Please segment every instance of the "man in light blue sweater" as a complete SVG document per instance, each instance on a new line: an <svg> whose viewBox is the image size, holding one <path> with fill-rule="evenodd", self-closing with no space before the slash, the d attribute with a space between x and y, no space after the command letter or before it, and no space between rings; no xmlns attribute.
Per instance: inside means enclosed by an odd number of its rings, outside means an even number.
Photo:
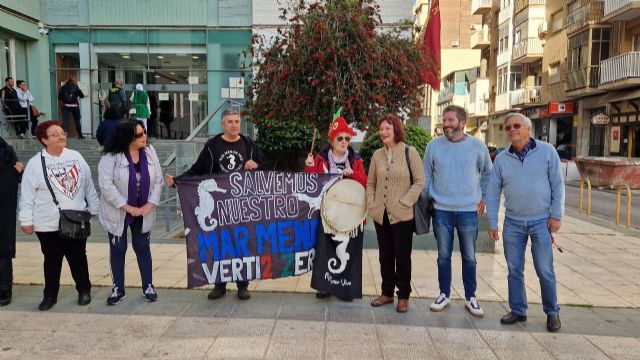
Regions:
<svg viewBox="0 0 640 360"><path fill-rule="evenodd" d="M530 138L531 120L518 112L507 115L504 128L512 144L509 149L501 152L496 158L487 193L487 208L490 225L489 236L494 240L499 240L498 229L498 215L501 193L505 195L505 218L503 228L504 252L508 267L509 304L511 311L500 320L502 324L509 325L526 320L527 301L524 283L524 268L525 254L528 238L531 237L531 249L535 270L539 278L544 312L547 314L547 328L551 333L559 330L561 326L557 301L556 281L553 263L552 245L556 243L553 233L558 231L564 210L564 202L565 190L560 160L556 151L550 144Z"/></svg>
<svg viewBox="0 0 640 360"><path fill-rule="evenodd" d="M462 260L462 275L465 293L466 307L472 315L480 317L485 314L476 300L476 259L475 254L478 231L478 217L484 213L485 205L485 196L492 165L486 145L479 140L463 133L467 118L466 110L458 106L447 106L443 112L443 131L445 136L434 139L427 146L424 157L425 185L424 196L433 200L435 211L433 215L433 230L438 244L438 277L440 294L430 307L431 311L441 311L450 304L451 280L452 276L451 261L454 239L454 228L458 235Z"/></svg>

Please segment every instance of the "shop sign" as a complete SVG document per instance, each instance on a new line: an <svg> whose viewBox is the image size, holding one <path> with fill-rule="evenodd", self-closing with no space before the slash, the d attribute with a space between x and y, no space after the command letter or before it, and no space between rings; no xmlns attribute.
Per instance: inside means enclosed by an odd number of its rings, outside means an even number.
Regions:
<svg viewBox="0 0 640 360"><path fill-rule="evenodd" d="M560 102L553 102L549 103L549 114L551 115L558 114L562 114L573 113L574 109L574 104L570 102L566 103Z"/></svg>
<svg viewBox="0 0 640 360"><path fill-rule="evenodd" d="M593 125L608 125L610 122L610 117L607 115L603 113L598 113L592 117L591 121Z"/></svg>

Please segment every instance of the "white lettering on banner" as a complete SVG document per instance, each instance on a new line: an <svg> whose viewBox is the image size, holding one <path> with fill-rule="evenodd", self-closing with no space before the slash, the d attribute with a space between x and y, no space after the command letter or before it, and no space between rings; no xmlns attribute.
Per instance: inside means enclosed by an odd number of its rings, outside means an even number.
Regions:
<svg viewBox="0 0 640 360"><path fill-rule="evenodd" d="M220 266L219 264L220 270L220 280L223 282L228 282L232 281L232 277L231 276L227 274L230 270L228 266L232 265L231 264L231 260L230 259L220 260Z"/></svg>
<svg viewBox="0 0 640 360"><path fill-rule="evenodd" d="M206 263L201 263L204 273L209 284L220 282L230 282L260 279L265 275L267 279L272 277L271 272L272 256L255 256L229 259L214 261L210 268ZM313 269L313 263L315 256L315 248L310 250L283 254L279 261L284 261L284 267L281 272L291 275L300 275L308 272ZM269 265L265 267L265 274L262 274L261 257L264 262L266 258Z"/></svg>
<svg viewBox="0 0 640 360"><path fill-rule="evenodd" d="M303 274L312 270L313 266L313 261L315 254L315 249L310 249L309 251L301 252L296 252L295 254L294 275L299 275Z"/></svg>
<svg viewBox="0 0 640 360"><path fill-rule="evenodd" d="M331 284L332 285L338 285L344 287L351 286L351 282L346 279L341 277L340 279L333 279L332 275L328 272L326 272L325 275L325 280Z"/></svg>
<svg viewBox="0 0 640 360"><path fill-rule="evenodd" d="M241 258L235 258L230 260L232 260L232 272L233 280L236 281L243 281L244 279L242 278L241 271L243 267L243 262Z"/></svg>

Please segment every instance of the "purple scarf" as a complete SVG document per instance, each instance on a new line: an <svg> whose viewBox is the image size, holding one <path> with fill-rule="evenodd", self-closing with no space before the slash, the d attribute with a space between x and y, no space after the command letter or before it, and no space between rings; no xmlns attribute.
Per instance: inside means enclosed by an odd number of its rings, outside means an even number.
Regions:
<svg viewBox="0 0 640 360"><path fill-rule="evenodd" d="M137 182L135 166L128 151L125 151L125 155L128 161L129 173L127 204L137 207L140 207L144 205L148 202L148 197L150 186L150 178L148 164L145 150L144 148L139 150L140 176L141 174L140 187L140 197L138 197L137 190ZM128 212L125 218L125 227L133 223L134 219Z"/></svg>

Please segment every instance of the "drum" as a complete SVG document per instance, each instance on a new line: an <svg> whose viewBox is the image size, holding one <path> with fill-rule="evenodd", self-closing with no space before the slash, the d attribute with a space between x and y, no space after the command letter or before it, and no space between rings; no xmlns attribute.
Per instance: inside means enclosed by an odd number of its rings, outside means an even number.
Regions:
<svg viewBox="0 0 640 360"><path fill-rule="evenodd" d="M367 216L367 212L365 188L357 181L350 179L342 179L337 181L327 189L322 200L321 209L321 216L325 233L337 235L333 238L354 237L358 231L363 229L363 223Z"/></svg>

